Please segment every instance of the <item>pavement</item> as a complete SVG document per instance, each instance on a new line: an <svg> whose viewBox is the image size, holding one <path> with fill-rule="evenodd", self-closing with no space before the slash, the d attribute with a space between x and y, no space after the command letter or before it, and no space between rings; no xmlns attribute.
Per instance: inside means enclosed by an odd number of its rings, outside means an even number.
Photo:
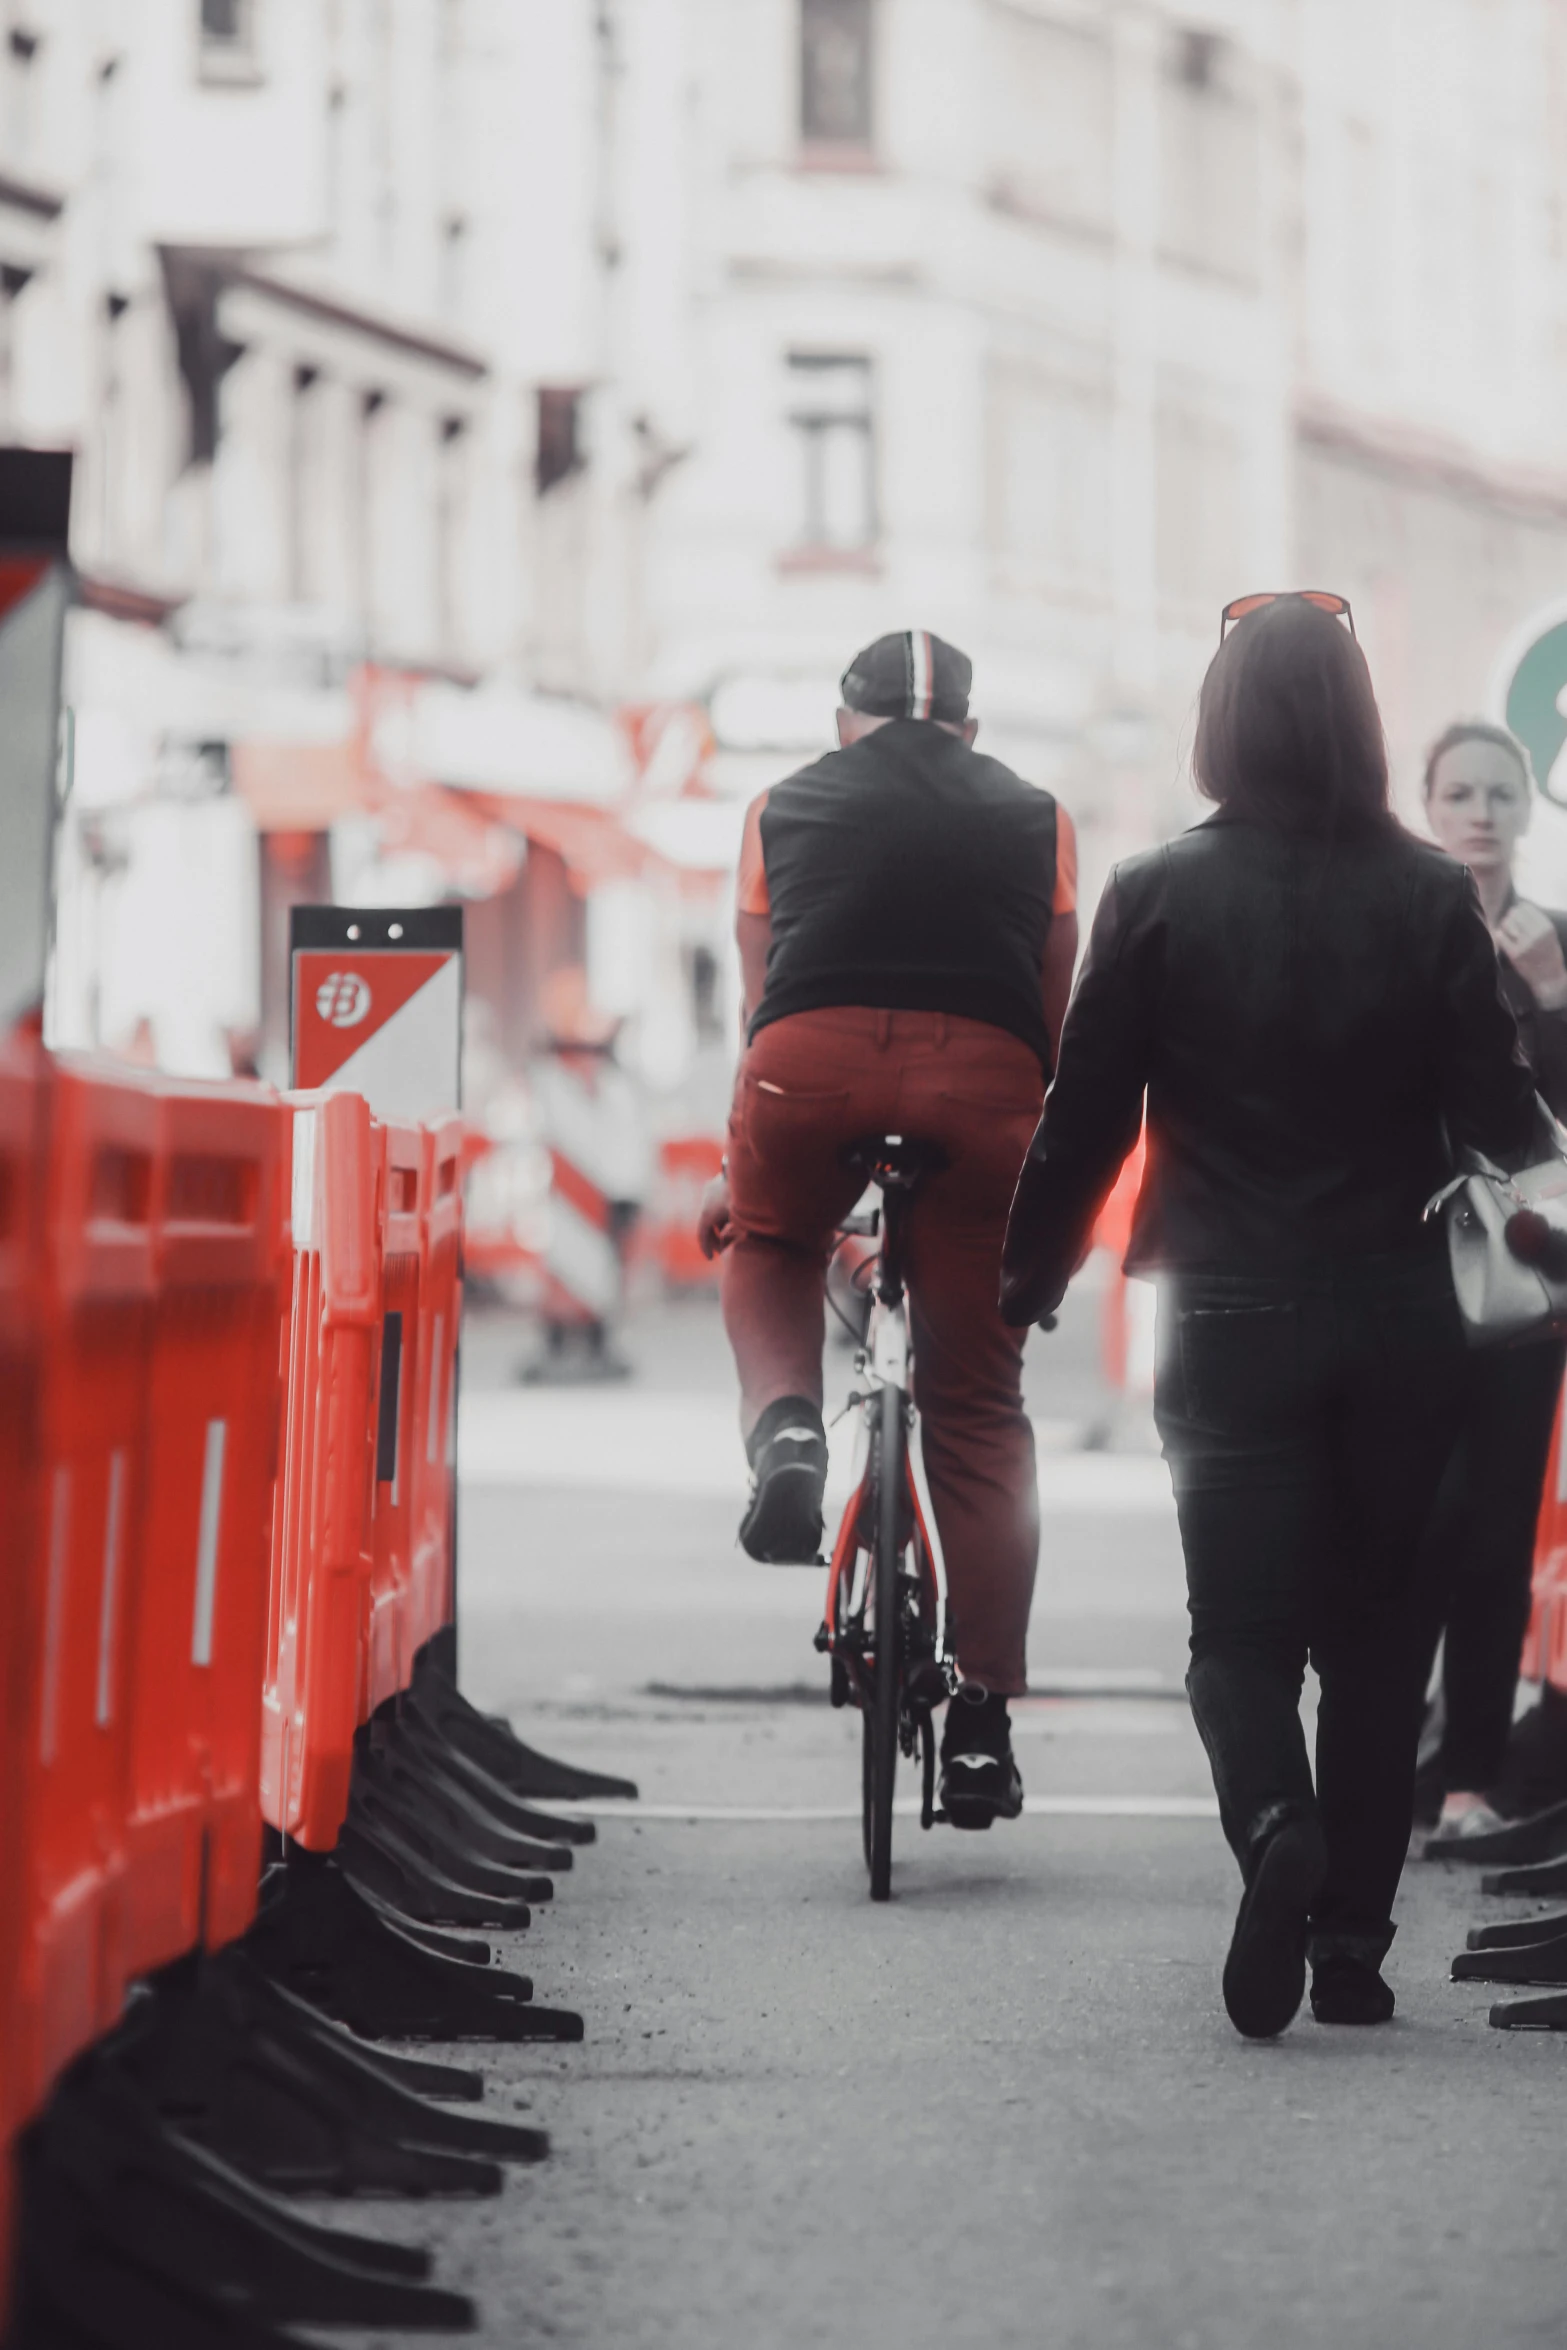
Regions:
<svg viewBox="0 0 1567 2350"><path fill-rule="evenodd" d="M546 2125L554 2157L487 2205L354 2208L351 2221L436 2244L441 2272L480 2300L483 2344L550 2343L586 2350L761 2350L896 2341L911 2350L1465 2350L1560 2341L1567 2314L1563 2145L1567 2127L1567 2038L1489 2031L1490 1991L1445 1979L1481 1902L1471 1873L1412 1862L1401 1898L1394 2025L1362 2034L1301 2021L1277 2044L1243 2044L1224 2019L1218 1981L1238 1888L1180 1686L1185 1627L1178 1541L1166 1483L1134 1414L1118 1451L1081 1451L1111 1416L1095 1367L1091 1296L1030 1359L1046 1532L1025 1699L1014 1709L1029 1813L981 1838L899 1821L893 1902L872 1909L858 1849L858 1722L826 1706L818 1573L753 1568L733 1543L744 1473L721 1334L706 1302L644 1310L627 1336L637 1374L619 1387L540 1391L513 1384L527 1332L506 1318L475 1318L464 1338L460 1627L463 1686L552 1753L636 1777L643 1801L601 1812L599 1837L526 1937L497 1939L547 1999L585 2014L583 2046L484 2051L491 2105Z"/></svg>

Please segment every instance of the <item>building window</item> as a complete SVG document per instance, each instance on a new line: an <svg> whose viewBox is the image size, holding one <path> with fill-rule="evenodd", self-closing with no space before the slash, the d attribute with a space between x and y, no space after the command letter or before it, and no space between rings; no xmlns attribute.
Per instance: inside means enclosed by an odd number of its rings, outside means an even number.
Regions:
<svg viewBox="0 0 1567 2350"><path fill-rule="evenodd" d="M535 466L535 486L540 497L582 469L585 461L581 443L581 419L582 391L576 388L540 387L537 396L537 420Z"/></svg>
<svg viewBox="0 0 1567 2350"><path fill-rule="evenodd" d="M801 136L808 147L865 151L871 146L873 123L872 0L800 0Z"/></svg>
<svg viewBox="0 0 1567 2350"><path fill-rule="evenodd" d="M260 77L256 22L259 0L198 0L198 55L200 79L209 82L252 82Z"/></svg>
<svg viewBox="0 0 1567 2350"><path fill-rule="evenodd" d="M800 544L803 551L842 555L865 551L874 543L877 528L870 361L862 357L792 354L788 360L790 400L789 421L799 450Z"/></svg>

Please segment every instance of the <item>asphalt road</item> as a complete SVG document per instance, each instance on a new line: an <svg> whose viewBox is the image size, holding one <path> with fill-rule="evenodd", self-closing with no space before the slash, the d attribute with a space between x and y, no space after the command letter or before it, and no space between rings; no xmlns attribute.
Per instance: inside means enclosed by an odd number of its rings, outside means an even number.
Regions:
<svg viewBox="0 0 1567 2350"><path fill-rule="evenodd" d="M675 2350L899 2342L914 2350L1260 2350L1462 2350L1559 2341L1567 2314L1567 2039L1489 2031L1487 1990L1446 1981L1447 1960L1482 1907L1470 1877L1412 1863L1401 1901L1395 2025L1364 2035L1300 2021L1277 2045L1242 2044L1223 2017L1218 1980L1237 1888L1180 1688L1181 1584L1173 1519L1152 1460L1072 1452L1072 1427L1100 1410L1085 1327L1033 1379L1045 1436L1046 1555L1017 1744L1034 1810L982 1839L900 1823L894 1902L872 1910L857 1849L857 1725L822 1702L817 1576L752 1568L733 1547L737 1461L712 1317L692 1306L634 1333L643 1373L624 1390L559 1396L504 1388L517 1334L481 1327L467 1342L462 1614L464 1684L554 1752L637 1776L644 1802L611 1819L515 1952L547 1998L585 2013L581 2048L484 2052L491 2103L547 2125L555 2156L487 2206L357 2211L353 2220L438 2243L442 2276L467 2283L484 2308L483 2343Z"/></svg>

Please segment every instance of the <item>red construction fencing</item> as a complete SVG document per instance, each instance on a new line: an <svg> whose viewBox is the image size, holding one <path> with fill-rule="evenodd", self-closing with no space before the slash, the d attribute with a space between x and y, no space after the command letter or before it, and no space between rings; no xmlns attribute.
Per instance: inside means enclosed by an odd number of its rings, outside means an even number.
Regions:
<svg viewBox="0 0 1567 2350"><path fill-rule="evenodd" d="M377 1706L409 1684L415 1652L451 1615L449 1453L460 1293L462 1126L456 1118L431 1128L377 1122L356 1096L295 1094L288 1099L292 1154L293 1272L287 1327L282 1454L273 1522L271 1600L263 1690L262 1811L268 1823L311 1850L330 1850L345 1817L355 1731Z"/></svg>
<svg viewBox="0 0 1567 2350"><path fill-rule="evenodd" d="M1567 1693L1567 1460L1563 1456L1563 1399L1559 1396L1536 1533L1531 1612L1521 1660L1521 1678L1530 1681L1545 1680Z"/></svg>
<svg viewBox="0 0 1567 2350"><path fill-rule="evenodd" d="M330 1850L344 1817L362 1680L362 1632L369 1614L370 1545L381 1334L377 1143L367 1105L355 1095L292 1096L286 1108L293 1254L283 1386L283 1443L273 1517L271 1591L262 1700L261 1804L266 1821L313 1851Z"/></svg>
<svg viewBox="0 0 1567 2350"><path fill-rule="evenodd" d="M0 1041L0 1458L7 1556L0 1586L0 2093L0 2304L5 2296L10 2145L70 2059L119 2019L130 1980L242 1933L255 1915L263 1818L317 1851L331 1848L345 1816L355 1731L373 1707L409 1683L416 1651L450 1616L451 1434L461 1279L462 1125L381 1125L352 1094L281 1097L258 1084L180 1084L102 1060L48 1054L21 1032Z"/></svg>
<svg viewBox="0 0 1567 2350"><path fill-rule="evenodd" d="M202 1941L218 1944L243 1932L253 1916L259 1870L258 1752L273 1488L279 1425L280 1289L286 1227L282 1180L282 1105L260 1086L160 1087L152 1223L154 1285L140 1533L141 1579L126 1662L130 1731L124 1962L131 1974L148 1971Z"/></svg>

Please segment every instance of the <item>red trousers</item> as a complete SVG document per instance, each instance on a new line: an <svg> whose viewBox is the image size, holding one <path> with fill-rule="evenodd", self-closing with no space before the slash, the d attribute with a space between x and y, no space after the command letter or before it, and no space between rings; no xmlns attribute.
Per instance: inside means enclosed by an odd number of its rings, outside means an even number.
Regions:
<svg viewBox="0 0 1567 2350"><path fill-rule="evenodd" d="M988 1024L938 1014L836 1008L790 1016L763 1028L741 1061L728 1131L734 1240L723 1261L722 1306L740 1377L746 1431L768 1403L790 1394L821 1401L826 1265L836 1228L862 1189L842 1163L843 1146L871 1134L894 1133L939 1144L948 1164L923 1180L911 1204L908 1271L918 1404L926 1469L948 1573L960 1672L1003 1695L1026 1689L1025 1643L1038 1551L1038 1504L1033 1435L1020 1395L1023 1334L1004 1325L997 1306L1002 1239L1017 1175L1040 1112L1044 1082L1036 1056L1020 1040Z"/></svg>

